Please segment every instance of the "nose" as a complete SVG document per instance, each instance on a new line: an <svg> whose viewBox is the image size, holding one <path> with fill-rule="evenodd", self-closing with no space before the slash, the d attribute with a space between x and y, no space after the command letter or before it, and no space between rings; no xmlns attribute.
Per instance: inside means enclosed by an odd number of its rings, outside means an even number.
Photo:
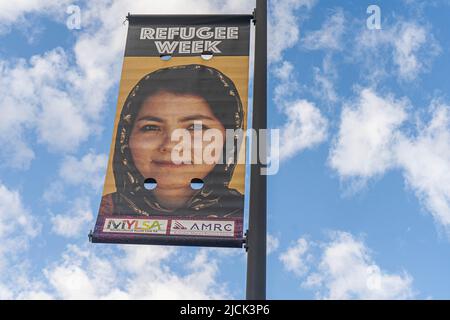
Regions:
<svg viewBox="0 0 450 320"><path fill-rule="evenodd" d="M162 153L171 153L174 148L176 145L177 144L176 141L172 141L172 135L170 131L166 131L159 147L159 151Z"/></svg>

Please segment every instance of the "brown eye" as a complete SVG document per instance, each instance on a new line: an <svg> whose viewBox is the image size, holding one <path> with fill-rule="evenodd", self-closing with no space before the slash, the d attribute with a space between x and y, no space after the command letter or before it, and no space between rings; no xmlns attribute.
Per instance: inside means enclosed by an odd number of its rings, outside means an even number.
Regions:
<svg viewBox="0 0 450 320"><path fill-rule="evenodd" d="M198 125L194 124L190 126L187 129L187 130L192 131L199 131L208 130L209 128L209 127L202 125Z"/></svg>
<svg viewBox="0 0 450 320"><path fill-rule="evenodd" d="M147 125L145 126L140 129L140 131L145 132L157 132L161 131L160 127L153 125Z"/></svg>
<svg viewBox="0 0 450 320"><path fill-rule="evenodd" d="M190 125L187 129L187 130L192 131L199 130L199 127L194 125Z"/></svg>

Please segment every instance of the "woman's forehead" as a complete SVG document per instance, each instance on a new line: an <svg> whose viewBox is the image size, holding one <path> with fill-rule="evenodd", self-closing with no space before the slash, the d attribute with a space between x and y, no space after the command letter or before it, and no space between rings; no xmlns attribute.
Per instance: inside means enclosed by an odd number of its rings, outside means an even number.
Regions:
<svg viewBox="0 0 450 320"><path fill-rule="evenodd" d="M153 95L145 100L140 110L138 117L146 116L150 116L162 118L166 117L177 118L184 118L193 115L203 115L214 119L215 117L207 101L200 96L192 94L177 94L169 92L160 92L154 95Z"/></svg>

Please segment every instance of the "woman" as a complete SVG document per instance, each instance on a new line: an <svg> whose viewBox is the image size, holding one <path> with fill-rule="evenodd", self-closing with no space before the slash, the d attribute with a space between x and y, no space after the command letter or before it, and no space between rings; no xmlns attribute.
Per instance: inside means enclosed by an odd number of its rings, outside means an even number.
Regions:
<svg viewBox="0 0 450 320"><path fill-rule="evenodd" d="M172 160L171 155L176 143L170 140L175 129L185 129L192 133L198 129L197 124L202 122L202 130L212 129L219 130L224 138L226 129L243 129L243 108L238 92L232 81L218 70L200 65L187 65L162 69L146 76L133 88L124 105L118 126L113 165L117 192L103 197L100 211L101 215L125 215L229 218L239 218L243 216L244 200L243 195L229 186L235 168L236 150L231 154L226 154L225 141L222 141L222 154L225 164L186 164L176 165ZM201 179L204 183L202 190L192 190L191 183L192 179ZM144 186L147 179L157 182L155 190L147 190ZM193 150L195 154L203 150Z"/></svg>

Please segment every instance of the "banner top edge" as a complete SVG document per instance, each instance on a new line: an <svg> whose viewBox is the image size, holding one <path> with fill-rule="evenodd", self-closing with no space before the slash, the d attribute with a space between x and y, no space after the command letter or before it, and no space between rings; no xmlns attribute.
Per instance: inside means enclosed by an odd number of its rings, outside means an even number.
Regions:
<svg viewBox="0 0 450 320"><path fill-rule="evenodd" d="M125 18L131 23L138 22L144 19L146 20L151 19L160 20L185 19L191 20L192 19L238 19L243 21L255 19L253 14L129 14Z"/></svg>

